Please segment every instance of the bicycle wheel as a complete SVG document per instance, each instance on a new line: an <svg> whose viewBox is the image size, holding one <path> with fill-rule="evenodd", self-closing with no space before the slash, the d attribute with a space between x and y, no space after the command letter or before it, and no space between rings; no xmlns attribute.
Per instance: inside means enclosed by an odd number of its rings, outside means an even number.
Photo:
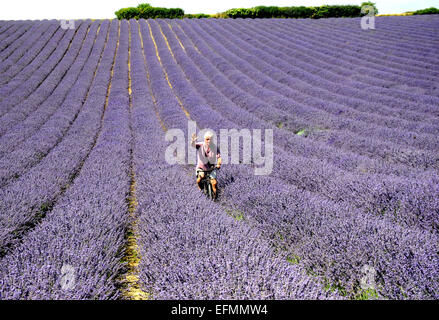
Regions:
<svg viewBox="0 0 439 320"><path fill-rule="evenodd" d="M214 200L214 196L215 198L211 183L210 182L209 180L208 185L208 197L212 200Z"/></svg>
<svg viewBox="0 0 439 320"><path fill-rule="evenodd" d="M207 182L204 180L202 184L202 190L204 194L204 195L208 196L208 193Z"/></svg>

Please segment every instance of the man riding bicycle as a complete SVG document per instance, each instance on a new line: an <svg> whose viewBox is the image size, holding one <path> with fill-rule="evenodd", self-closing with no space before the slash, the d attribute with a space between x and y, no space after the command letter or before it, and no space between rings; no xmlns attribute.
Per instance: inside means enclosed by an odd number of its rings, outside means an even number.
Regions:
<svg viewBox="0 0 439 320"><path fill-rule="evenodd" d="M202 171L212 170L210 174L212 189L216 198L217 186L217 179L215 167L219 169L222 161L220 151L211 141L213 133L209 131L204 134L204 142L196 142L197 138L195 133L192 135L191 146L197 149L197 164L196 168L197 184L198 188L201 190L201 184L202 180L205 176L205 172Z"/></svg>

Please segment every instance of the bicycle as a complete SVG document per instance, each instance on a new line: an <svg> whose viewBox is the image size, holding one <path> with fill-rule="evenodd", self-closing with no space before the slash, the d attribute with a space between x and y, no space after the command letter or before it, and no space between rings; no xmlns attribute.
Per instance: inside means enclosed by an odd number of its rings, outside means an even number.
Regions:
<svg viewBox="0 0 439 320"><path fill-rule="evenodd" d="M202 178L201 183L200 182L202 190L206 196L210 199L214 201L216 198L216 196L214 192L213 191L211 183L211 178L210 174L214 169L219 170L219 168L213 167L212 169L206 170L200 170L197 172L204 172L204 178ZM218 193L218 189L217 188L217 192L216 195Z"/></svg>

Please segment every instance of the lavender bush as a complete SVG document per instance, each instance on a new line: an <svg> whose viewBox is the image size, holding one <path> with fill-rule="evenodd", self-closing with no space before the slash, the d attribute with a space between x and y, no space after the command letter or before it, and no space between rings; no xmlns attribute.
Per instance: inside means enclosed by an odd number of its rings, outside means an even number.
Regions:
<svg viewBox="0 0 439 320"><path fill-rule="evenodd" d="M74 29L61 29L59 20L23 21L0 21L0 299L124 299L121 277L129 272L151 299L439 299L439 138L439 54L437 47L438 16L409 16L405 17L377 17L377 27L373 33L361 30L360 19L291 19L76 20ZM188 138L188 120L196 121L198 129L273 129L274 166L271 175L254 176L254 164L224 164L219 174L219 198L213 203L196 189L193 165L169 165L165 160L165 131L180 128ZM126 265L130 233L136 224L139 265L131 272ZM364 289L364 270L373 270L373 287Z"/></svg>

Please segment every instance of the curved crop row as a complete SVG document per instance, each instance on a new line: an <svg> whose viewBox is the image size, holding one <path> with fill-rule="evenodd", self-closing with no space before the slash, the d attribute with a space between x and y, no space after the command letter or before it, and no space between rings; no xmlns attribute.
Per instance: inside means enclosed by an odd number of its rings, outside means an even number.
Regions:
<svg viewBox="0 0 439 320"><path fill-rule="evenodd" d="M192 182L184 172L165 163L162 156L165 146L159 122L154 115L153 101L147 90L145 70L138 68L133 74L133 105L135 144L135 165L137 176L142 177L138 182L139 210L141 233L140 243L142 255L141 266L141 278L155 299L249 299L253 298L272 299L302 299L333 298L337 296L323 290L316 280L301 274L301 270L275 255L272 248L260 236L258 231L234 220L205 199L201 198L196 190L191 188ZM150 73L151 84L157 91L162 86L167 86L165 80ZM138 46L133 48L134 64L140 66L142 62ZM154 72L150 65L152 57L147 54L147 72ZM157 99L157 108L164 107L162 99ZM144 21L140 21L143 37L145 34ZM137 22L131 21L134 36ZM176 180L181 181L179 185L172 183ZM174 99L174 107L178 105ZM195 206L200 210L192 210Z"/></svg>
<svg viewBox="0 0 439 320"><path fill-rule="evenodd" d="M241 126L247 127L250 124L260 127L269 126L267 119L258 119L253 114L243 108L238 112L231 98L239 103L240 102L234 98L240 95L227 90L231 85L226 82L220 81L221 77L208 61L205 56L196 51L196 47L192 47L190 42L186 41L185 35L181 33L170 25L168 25L171 30L176 31L171 34L165 24L159 22L170 46L171 46L174 57L182 67L187 78L192 82L194 87L201 96L213 107L217 109L222 110L221 113L233 121L240 121L241 117L237 117L237 115L242 115L242 122L236 122ZM432 175L431 171L426 172L412 168L408 169L404 166L399 166L394 164L390 165L382 161L376 161L360 155L343 151L322 143L310 140L306 140L274 127L275 140L277 144L281 143L293 155L298 156L305 154L311 157L323 159L334 164L344 170L386 174L392 174L415 177L417 179L423 175ZM232 94L226 96L227 92L232 92Z"/></svg>
<svg viewBox="0 0 439 320"><path fill-rule="evenodd" d="M16 81L15 77L18 73L23 77L22 71L24 68L28 68L36 58L44 49L50 45L49 43L52 39L56 41L55 32L60 28L58 24L53 23L49 25L43 34L31 47L27 49L23 48L18 48L16 52L17 54L21 54L21 57L13 64L8 67L4 72L0 81L0 92L5 93L3 88L7 86L11 87Z"/></svg>
<svg viewBox="0 0 439 320"><path fill-rule="evenodd" d="M4 155L0 160L0 186L3 186L11 177L18 177L34 165L61 141L71 125L75 122L87 98L95 79L97 70L108 35L109 22L104 22L100 25L96 22L92 31L92 35L97 27L97 38L88 40L79 59L75 62L67 76L60 84L59 88L66 89L71 88L67 95L59 93L54 96L59 100L48 99L43 103L43 107L35 112L12 130L0 138L0 154Z"/></svg>
<svg viewBox="0 0 439 320"><path fill-rule="evenodd" d="M51 93L68 69L69 66L75 58L84 40L91 23L90 20L81 24L75 31L71 30L68 31L69 36L59 43L55 52L45 64L41 65L33 75L14 90L18 93L9 95L0 104L1 110L0 110L2 126L0 128L2 129L1 134L5 132L6 125L10 125L8 118L10 118L13 122L16 116L18 121L25 116L43 101ZM78 31L81 37L74 37ZM28 111L22 115L21 110Z"/></svg>
<svg viewBox="0 0 439 320"><path fill-rule="evenodd" d="M357 68L362 65L369 70L372 66L368 63L364 64L364 59L359 59L353 64L345 63L340 57L340 49L356 41L353 39L349 39L335 47L326 48L323 44L326 38L318 38L311 48L307 48L309 35L312 31L308 28L303 30L303 37L300 36L299 26L291 30L294 31L294 42L291 41L291 37L288 33L283 37L284 41L279 38L284 34L279 35L276 43L270 42L270 47L275 48L279 46L283 50L296 48L300 50L294 50L294 56L299 59L308 62L315 67L321 67L318 71L326 74L339 82L356 87L356 88L366 90L365 85L374 87L372 91L375 93L384 93L392 95L399 98L417 102L416 97L426 103L434 104L431 100L435 101L434 97L408 92L404 93L399 90L394 90L399 87L392 81L384 80L375 76L366 75L364 72L358 72ZM269 36L265 41L270 40L269 31L272 29L284 32L284 28L277 24L272 24L268 30L255 27L258 37L262 33ZM431 72L432 66L428 65L418 69L410 74L414 77L420 76L425 72ZM380 71L382 71L385 59L377 66ZM437 79L439 74L434 73L430 78ZM410 62L417 61L413 56ZM358 54L360 48L353 51ZM320 50L313 50L317 45ZM417 90L422 90L420 87L412 89ZM333 51L337 48L336 53ZM333 57L335 55L340 58Z"/></svg>
<svg viewBox="0 0 439 320"><path fill-rule="evenodd" d="M31 28L32 28L33 24L30 20L26 22L21 24L17 24L15 28L13 26L10 30L9 29L6 37L2 39L1 43L0 44L0 54L4 52L12 43L18 39L19 39Z"/></svg>
<svg viewBox="0 0 439 320"><path fill-rule="evenodd" d="M38 164L0 191L2 200L0 210L0 248L3 254L9 252L26 232L51 209L56 200L69 186L81 167L94 145L97 137L102 127L102 118L108 102L108 97L112 76L110 72L113 67L115 52L118 39L118 26L116 21L111 25L109 41L106 47L96 75L96 81L92 86L90 93L78 117L61 142L56 145Z"/></svg>
<svg viewBox="0 0 439 320"><path fill-rule="evenodd" d="M435 194L436 192L437 176L427 177L424 186L416 180L411 181L405 178L376 176L374 179L370 179L371 174L366 177L359 174L343 172L328 164L322 167L322 161L301 156L294 157L294 161L289 160L289 155L284 151L278 150L275 144L276 162L281 163L291 173L287 176L274 170L273 175L298 185L310 191L318 190L336 201L346 201L357 206L363 206L366 211L378 213L398 206L398 218L410 225L421 225L428 229L436 229L438 225L435 210L437 206ZM209 112L207 119L201 115L207 112L205 105L195 100L196 96L186 97L193 89L187 87L183 89L183 84L187 81L182 77L176 78L181 71L177 70L172 62L172 58L163 40L157 36L155 41L158 45L161 60L168 68L169 79L177 92L181 89L181 99L190 99L186 105L187 109L203 127L207 127L205 120L216 130L220 128L233 128L233 124L228 124L221 114L229 114L229 112ZM409 195L414 198L424 199L427 197L432 200L422 208L423 216L418 216L418 206L411 204L409 199L403 199ZM392 196L386 200L381 194L387 192ZM232 117L237 120L239 113L235 112ZM378 205L376 199L384 199ZM275 139L281 143L286 139ZM154 32L154 23L150 23ZM304 185L303 181L310 181ZM401 202L409 206L401 205ZM356 192L352 193L353 187ZM249 123L250 127L254 125Z"/></svg>
<svg viewBox="0 0 439 320"><path fill-rule="evenodd" d="M84 163L82 169L67 192L41 224L27 236L20 248L0 262L0 297L4 299L114 299L120 297L115 279L123 266L120 262L126 224L126 191L129 185L128 167L130 161L128 151L131 135L128 124L128 93L125 86L128 81L128 71L126 66L128 39L128 22L121 22L120 51L116 50L117 56L114 67L114 76L117 80L112 82L112 89L108 98L108 104L103 120L104 124L94 147ZM113 21L111 27L111 36L110 40L112 51L118 36L115 32L119 21ZM104 56L104 61L109 57Z"/></svg>
<svg viewBox="0 0 439 320"><path fill-rule="evenodd" d="M372 297L383 299L439 299L439 190L438 157L439 109L437 16L411 17L376 17L376 30L360 30L360 19L289 19L114 20L79 21L73 30L64 30L56 20L0 22L0 299L354 299ZM270 175L255 175L255 159L243 164L244 145L239 143L240 164L224 163L219 173L219 196L216 202L209 201L196 188L193 164L166 162L169 129L179 129L189 138L188 120L196 121L197 130L248 129L255 137L256 129L262 129L262 145L270 142L263 130L273 130L273 166ZM374 271L372 288L364 289L364 268ZM229 162L232 148L231 144L222 153Z"/></svg>
<svg viewBox="0 0 439 320"><path fill-rule="evenodd" d="M383 254L389 249L385 249L387 245L385 241L378 244L374 243L374 248L383 248L380 252L380 258L391 259L382 261L382 265L379 266L380 272L386 273L398 263L401 263L395 268L401 271L406 270L408 264L412 263L411 257L408 255L406 259L402 259L403 256L402 249L407 247L407 241L412 241L413 237L417 239L411 246L415 245L419 239L424 238L422 247L418 246L420 248L414 249L419 260L420 259L427 259L420 263L418 259L415 264L418 264L417 271L415 272L418 276L423 273L429 273L430 277L426 279L424 278L417 278L416 286L412 288L403 287L403 289L399 288L398 280L395 279L395 273L383 275L382 283L384 287L381 293L389 296L398 295L401 297L405 295L412 297L425 297L437 295L437 287L433 287L429 289L431 279L435 277L431 273L434 269L434 265L437 258L435 254L436 249L429 247L430 244L434 245L437 241L436 237L429 236L428 233L408 229L407 227L403 228L396 226L392 226L393 229L383 228L385 225L392 225L391 221L387 219L381 220L379 217L365 220L362 214L354 209L348 209L346 214L342 214L345 206L334 209L329 205L331 202L326 199L325 203L329 209L338 219L334 221L334 226L339 226L341 222L336 222L345 219L347 220L346 215L356 218L348 228L357 227L358 234L362 234L366 230L363 228L368 228L370 230L365 234L369 234L372 230L374 235L370 240L379 239L383 239L383 235L388 235L392 240L391 242L396 244L391 249L401 253L396 257L391 253ZM332 248L338 258L337 263L331 262L332 265L337 265L337 267L327 269L329 267L328 262L325 262L323 269L319 269L320 272L325 271L327 276L334 282L341 281L343 286L351 288L358 279L359 268L357 269L352 269L354 265L358 265L359 261L355 261L356 254L351 250L347 252L342 242L343 246L339 245ZM238 190L245 190L245 185L253 185L256 179L253 177L249 178L251 182L247 181L245 173L235 173L234 179L237 183L229 183L225 188L226 191L231 186L236 186L234 194L239 196L242 192ZM160 45L160 41L156 39L155 41L158 45L158 49L160 53L160 59L165 66L169 58L168 58L162 53L166 52L164 44ZM209 118L205 120L212 125L211 127L215 129L215 125L227 127L224 121L216 120L212 117L212 113L209 113ZM185 105L188 109L190 115L194 114L196 120L200 122L203 121L203 117L198 117L199 113L190 111L190 105ZM368 259L372 258L376 252L364 251L367 247L362 245L361 248L362 252L367 252ZM308 265L311 269L316 266L321 265L321 262L317 262L314 258ZM360 227L358 221L366 221L369 220L370 226ZM269 221L273 223L273 227L270 229L269 224L263 226L269 230L278 227L277 221ZM166 72L171 82L171 84L175 73L168 70ZM242 203L238 201L238 209L246 212L247 208L246 206L242 206ZM183 112L179 112L181 121L179 127L184 126L184 120ZM406 232L413 233L411 237L407 237L401 238L400 234ZM270 203L274 205L272 201L273 198L264 197L265 201L269 207ZM173 123L178 126L178 122L173 122L177 120L174 116L166 121ZM276 211L276 210L267 212L265 210L268 220ZM173 84L173 86L177 90L182 81L180 80ZM285 199L292 199L296 198L289 193L285 194ZM408 279L413 276L413 274L401 273L401 275ZM340 234L349 234L346 229L340 229ZM162 78L164 77L154 73L153 78L155 79ZM265 195L264 188L258 190L258 194ZM310 193L306 193L301 199L303 202L306 197L310 197ZM164 111L162 116L166 117L172 111ZM341 279L339 273L346 273L349 275ZM317 247L315 250L320 250L319 253L321 253L322 248L328 248L322 245L321 247ZM346 257L345 258L340 258L340 253L346 252ZM328 238L328 234L322 236L322 241ZM230 194L226 194L225 199L231 198ZM153 52L149 51L146 55L152 56ZM290 174L296 172L293 170L287 170ZM333 234L331 238L336 239L337 235ZM317 240L311 237L309 241L315 241ZM275 184L280 185L279 181L275 181ZM290 206L284 206L284 209L292 207ZM159 96L158 101L164 99ZM247 192L242 195L247 197ZM252 207L257 203L251 203ZM367 260L363 260L363 264L367 262ZM351 247L352 245L348 243L347 246ZM152 21L150 25L155 25ZM183 91L188 92L187 88ZM353 217L351 212L355 213ZM340 268L342 263L344 267ZM173 105L177 105L175 101ZM338 180L343 184L342 180ZM417 237L413 235L417 233ZM324 254L322 259L326 257ZM383 227L378 227L381 224ZM356 195L362 194L360 192ZM356 239L354 236L352 240ZM299 190L294 193L300 192ZM345 268L350 268L346 270ZM401 187L402 185L397 186Z"/></svg>
<svg viewBox="0 0 439 320"><path fill-rule="evenodd" d="M435 146L430 146L435 138L430 135L422 135L416 134L418 139L413 139L414 132L404 132L399 129L387 129L369 124L366 125L367 118L365 116L352 120L340 121L344 114L349 113L345 108L330 104L323 103L323 108L332 113L331 115L308 106L309 105L296 104L294 100L280 97L280 93L273 92L264 88L249 82L254 82L250 79L259 79L265 83L267 82L266 78L261 74L246 70L244 71L249 75L249 79L239 76L242 74L234 74L226 67L226 60L220 60L220 58L216 58L214 63L216 66L220 65L219 69L230 77L233 77L232 81L238 86L253 94L257 98L270 104L271 108L263 108L266 109L272 109L276 108L287 112L294 108L296 113L303 114L310 113L311 119L306 119L308 123L316 122L315 126L326 128L330 128L339 126L343 123L343 129L348 129L355 132L359 132L368 136L376 136L383 140L387 140L391 139L395 143L413 144L422 149L430 149ZM234 61L236 67L245 64L245 61ZM431 127L428 131L432 132L436 132L438 128ZM208 55L204 49L203 54ZM234 60L230 57L227 61ZM321 101L318 105L322 105ZM341 131L340 135L344 135Z"/></svg>

